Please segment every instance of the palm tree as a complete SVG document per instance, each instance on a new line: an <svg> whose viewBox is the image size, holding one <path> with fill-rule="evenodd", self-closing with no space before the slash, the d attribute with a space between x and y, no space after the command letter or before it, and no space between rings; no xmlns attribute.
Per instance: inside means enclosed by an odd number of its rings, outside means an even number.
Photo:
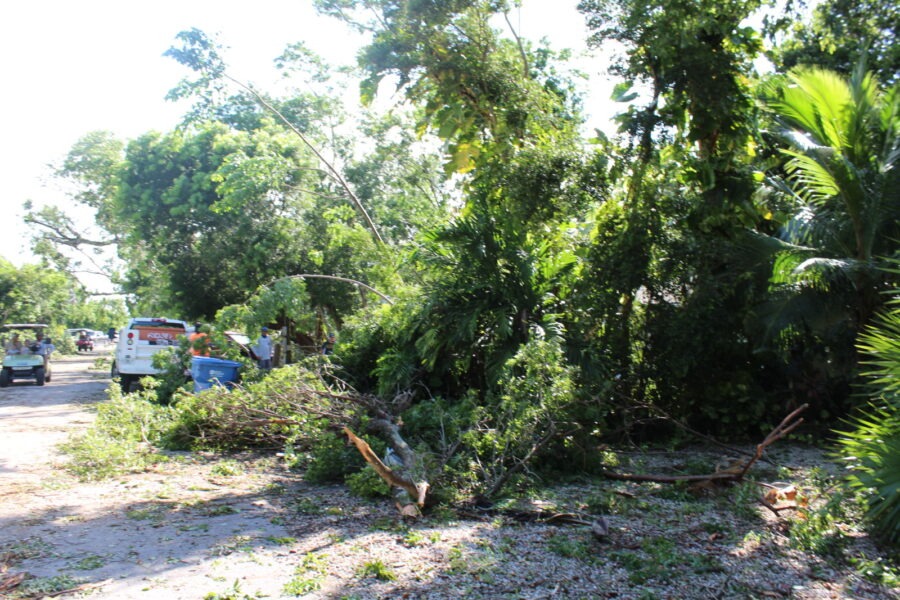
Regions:
<svg viewBox="0 0 900 600"><path fill-rule="evenodd" d="M777 255L773 276L773 298L768 315L770 333L783 338L785 333L813 339L847 357L841 369L849 379L849 370L855 367L853 343L857 335L884 301L883 292L896 277L883 269L885 259L897 255L900 242L900 182L896 166L900 153L900 85L883 92L873 76L860 65L849 80L834 72L819 68L798 68L771 83L764 91L764 100L778 127L777 135L784 143L781 153L787 160L780 175L769 177L769 184L787 200L792 212L778 233Z"/></svg>

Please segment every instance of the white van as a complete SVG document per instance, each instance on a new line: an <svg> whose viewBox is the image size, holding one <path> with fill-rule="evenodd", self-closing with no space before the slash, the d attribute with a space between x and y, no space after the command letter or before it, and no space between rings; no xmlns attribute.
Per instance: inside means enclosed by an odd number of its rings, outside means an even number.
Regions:
<svg viewBox="0 0 900 600"><path fill-rule="evenodd" d="M187 335L189 331L189 325L185 321L163 318L133 318L120 330L111 371L112 378L119 378L123 393L128 393L133 385L142 377L157 374L158 370L152 366L152 357L162 349L179 344L179 337Z"/></svg>

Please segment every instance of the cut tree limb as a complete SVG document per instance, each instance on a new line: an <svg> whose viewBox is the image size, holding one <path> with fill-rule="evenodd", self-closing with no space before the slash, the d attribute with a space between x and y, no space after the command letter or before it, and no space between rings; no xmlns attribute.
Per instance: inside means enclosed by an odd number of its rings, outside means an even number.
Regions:
<svg viewBox="0 0 900 600"><path fill-rule="evenodd" d="M365 459L373 468L379 476L391 486L405 490L409 497L415 500L415 504L419 507L423 506L429 485L426 481L414 482L400 476L382 462L366 441L355 435L348 427L344 427L343 431ZM405 448L405 452L395 444L394 448L405 464L413 464L414 456L406 443L400 438L399 440ZM407 513L401 507L401 512ZM392 429L396 429L395 425Z"/></svg>

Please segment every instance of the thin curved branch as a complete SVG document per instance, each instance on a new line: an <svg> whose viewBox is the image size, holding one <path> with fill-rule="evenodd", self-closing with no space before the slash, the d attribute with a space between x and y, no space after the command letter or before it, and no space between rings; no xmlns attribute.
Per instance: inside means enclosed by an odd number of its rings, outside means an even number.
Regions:
<svg viewBox="0 0 900 600"><path fill-rule="evenodd" d="M26 223L35 225L46 230L45 234L50 241L66 246L74 248L81 245L85 245L99 247L104 247L116 244L118 240L114 238L107 240L96 240L83 237L72 225L61 226L52 224L48 221L40 219L32 214L28 214L24 219Z"/></svg>
<svg viewBox="0 0 900 600"><path fill-rule="evenodd" d="M339 276L316 274L297 274L278 278L272 281L269 285L275 284L279 281L291 279L298 279L315 278L339 281L359 286L377 295L392 306L395 302L389 297L368 285L362 282L349 278Z"/></svg>
<svg viewBox="0 0 900 600"><path fill-rule="evenodd" d="M526 79L529 78L529 61L521 39L510 20L508 11L504 11L503 14L505 20L512 34L515 39L522 59L523 71L523 75Z"/></svg>
<svg viewBox="0 0 900 600"><path fill-rule="evenodd" d="M222 76L250 93L261 105L274 114L295 134L326 167L328 172L345 192L363 217L378 242L385 246L384 241L374 223L360 200L352 190L347 182L333 164L325 158L300 130L296 127L276 108L267 101L263 96L250 86L226 74Z"/></svg>

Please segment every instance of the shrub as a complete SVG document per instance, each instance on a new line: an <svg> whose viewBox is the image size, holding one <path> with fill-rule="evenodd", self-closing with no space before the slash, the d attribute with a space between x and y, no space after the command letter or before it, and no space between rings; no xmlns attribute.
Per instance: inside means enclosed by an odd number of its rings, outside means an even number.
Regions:
<svg viewBox="0 0 900 600"><path fill-rule="evenodd" d="M540 457L554 439L563 434L566 426L562 424L575 399L574 370L566 364L561 347L557 339L544 340L536 337L521 347L515 356L507 362L500 376L500 390L474 412L478 425L461 437L471 453L472 467L481 477L486 495L493 496L516 479L525 482L527 478L520 478L530 462Z"/></svg>
<svg viewBox="0 0 900 600"><path fill-rule="evenodd" d="M859 348L870 357L867 362L871 369L867 374L869 382L867 390L872 402L855 417L848 421L849 429L840 433L836 454L851 466L851 470L847 478L847 485L852 489L863 493L867 507L865 517L878 536L893 544L900 542L900 295L896 295L888 305L888 311L880 316L860 337Z"/></svg>
<svg viewBox="0 0 900 600"><path fill-rule="evenodd" d="M317 444L329 422L324 415L352 418L343 405L336 406L328 396L326 387L317 374L306 369L300 364L273 370L263 379L232 388L214 386L197 394L179 394L174 397L179 415L179 424L172 432L170 439L173 446L203 449L236 450L251 448L283 449L288 444L296 451L309 450Z"/></svg>
<svg viewBox="0 0 900 600"><path fill-rule="evenodd" d="M108 389L109 400L97 406L97 417L91 427L83 434L70 438L61 449L72 456L66 468L81 479L90 480L99 480L124 472L140 471L149 465L167 459L153 449L160 444L178 418L173 408L158 405L154 401L155 391L151 380L149 389L122 396L119 386L112 385Z"/></svg>

